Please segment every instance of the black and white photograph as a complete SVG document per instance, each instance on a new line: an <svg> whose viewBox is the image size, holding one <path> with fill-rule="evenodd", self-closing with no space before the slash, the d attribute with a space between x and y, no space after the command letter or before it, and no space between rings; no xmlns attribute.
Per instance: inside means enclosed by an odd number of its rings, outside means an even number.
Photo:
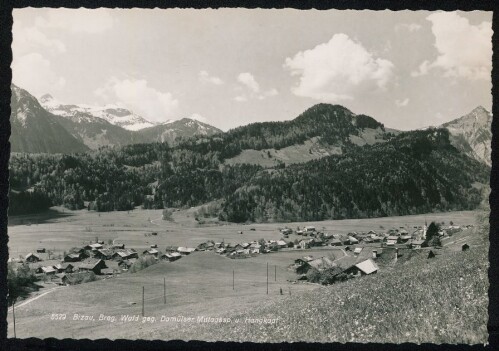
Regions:
<svg viewBox="0 0 499 351"><path fill-rule="evenodd" d="M488 343L489 234L492 121L492 11L411 11L260 9L232 8L206 9L19 8L13 10L8 225L8 338L25 339L186 340L270 343L303 342L452 344L481 345Z"/></svg>

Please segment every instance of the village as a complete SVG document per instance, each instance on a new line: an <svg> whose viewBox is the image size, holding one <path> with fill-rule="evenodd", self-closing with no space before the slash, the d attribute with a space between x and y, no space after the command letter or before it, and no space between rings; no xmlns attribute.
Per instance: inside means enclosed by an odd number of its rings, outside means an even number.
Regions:
<svg viewBox="0 0 499 351"><path fill-rule="evenodd" d="M328 284L360 276L373 274L389 262L406 261L416 253L424 252L430 258L440 254L442 247L431 247L424 250L427 227L426 225L409 227L403 226L386 230L373 230L343 234L329 233L312 226L297 227L295 231L287 227L278 229L282 237L277 240L267 240L263 239L239 243L208 240L194 247L170 246L159 248L157 244L151 244L149 248L143 251L125 247L124 243L109 242L105 244L96 237L95 241L79 247L74 247L58 256L44 247L40 247L23 257L9 259L10 263L27 264L40 280L57 285L74 285L100 279L111 278L126 272L135 272L160 261L174 262L197 251L207 251L232 259L250 259L255 256L283 252L303 252L303 256L290 261L288 268L297 274L296 282L305 281L316 283ZM473 225L458 225L441 226L438 235L443 242L456 234L473 227ZM319 257L306 253L312 250L325 253ZM318 275L327 272L328 279L319 279ZM159 232L150 232L148 236L157 237ZM470 247L463 241L462 250L466 250ZM244 235L243 231L238 231L238 235Z"/></svg>

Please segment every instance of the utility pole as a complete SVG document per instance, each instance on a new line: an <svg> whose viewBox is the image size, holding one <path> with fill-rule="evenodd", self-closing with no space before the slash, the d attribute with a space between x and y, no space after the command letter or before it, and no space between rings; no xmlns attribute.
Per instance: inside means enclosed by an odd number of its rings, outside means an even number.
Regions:
<svg viewBox="0 0 499 351"><path fill-rule="evenodd" d="M235 272L233 269L233 289L234 291L235 283Z"/></svg>
<svg viewBox="0 0 499 351"><path fill-rule="evenodd" d="M164 304L166 304L166 279L164 276Z"/></svg>
<svg viewBox="0 0 499 351"><path fill-rule="evenodd" d="M144 316L144 301L145 287L143 286L142 302L142 316Z"/></svg>
<svg viewBox="0 0 499 351"><path fill-rule="evenodd" d="M275 267L275 281L277 281L276 276L276 264Z"/></svg>
<svg viewBox="0 0 499 351"><path fill-rule="evenodd" d="M15 300L13 300L12 309L13 307L13 320L14 334L14 338L16 338L16 329L15 312Z"/></svg>
<svg viewBox="0 0 499 351"><path fill-rule="evenodd" d="M268 285L269 281L268 266L268 261L267 264L267 296L268 294Z"/></svg>

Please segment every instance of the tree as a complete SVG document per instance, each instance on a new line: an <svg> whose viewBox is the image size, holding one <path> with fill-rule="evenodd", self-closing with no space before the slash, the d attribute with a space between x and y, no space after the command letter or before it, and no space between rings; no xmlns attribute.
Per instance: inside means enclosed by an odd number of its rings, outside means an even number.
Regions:
<svg viewBox="0 0 499 351"><path fill-rule="evenodd" d="M307 281L314 283L318 283L320 281L321 277L321 276L320 272L316 269L314 268L310 268L307 273L306 276L307 277Z"/></svg>
<svg viewBox="0 0 499 351"><path fill-rule="evenodd" d="M31 289L35 288L34 282L38 280L35 275L33 270L26 264L20 265L15 270L15 264L9 262L8 267L7 279L8 281L8 298L9 304L15 303L18 298L26 296Z"/></svg>
<svg viewBox="0 0 499 351"><path fill-rule="evenodd" d="M439 236L440 227L439 224L435 223L436 222L431 222L427 229L425 243L422 245L427 246L440 246L441 244Z"/></svg>
<svg viewBox="0 0 499 351"><path fill-rule="evenodd" d="M172 218L173 212L171 209L166 208L163 210L163 214L162 216L163 220L173 221L173 216Z"/></svg>

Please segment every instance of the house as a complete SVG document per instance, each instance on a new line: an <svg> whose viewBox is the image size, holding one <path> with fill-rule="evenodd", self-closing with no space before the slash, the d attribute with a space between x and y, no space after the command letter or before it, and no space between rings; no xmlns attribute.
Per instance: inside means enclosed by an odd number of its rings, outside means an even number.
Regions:
<svg viewBox="0 0 499 351"><path fill-rule="evenodd" d="M282 240L278 240L277 243L277 245L279 249L284 248L285 248L289 245L288 244L286 241Z"/></svg>
<svg viewBox="0 0 499 351"><path fill-rule="evenodd" d="M57 273L57 269L52 266L41 266L43 267L38 267L35 271L35 273L42 273L48 275L54 275Z"/></svg>
<svg viewBox="0 0 499 351"><path fill-rule="evenodd" d="M332 246L341 246L342 244L342 242L338 239L334 239L330 240L329 244Z"/></svg>
<svg viewBox="0 0 499 351"><path fill-rule="evenodd" d="M60 263L53 267L57 270L57 273L72 273L73 271L74 266L70 263L65 262L61 263Z"/></svg>
<svg viewBox="0 0 499 351"><path fill-rule="evenodd" d="M269 243L268 241L266 248L270 251L277 251L278 249L278 245L276 241L270 241Z"/></svg>
<svg viewBox="0 0 499 351"><path fill-rule="evenodd" d="M298 243L298 247L302 249L309 249L311 246L311 239L303 239Z"/></svg>
<svg viewBox="0 0 499 351"><path fill-rule="evenodd" d="M99 249L95 251L94 256L94 257L99 259L108 260L112 258L114 254L111 250L107 249Z"/></svg>
<svg viewBox="0 0 499 351"><path fill-rule="evenodd" d="M157 257L159 253L159 251L153 248L153 249L146 250L142 253L145 255L151 255L155 257Z"/></svg>
<svg viewBox="0 0 499 351"><path fill-rule="evenodd" d="M376 273L379 269L375 262L371 259L367 259L367 260L361 262L354 265L346 270L345 269L345 273L349 274L358 275L368 275Z"/></svg>
<svg viewBox="0 0 499 351"><path fill-rule="evenodd" d="M172 257L174 261L179 259L183 256L180 253L176 252L170 254Z"/></svg>
<svg viewBox="0 0 499 351"><path fill-rule="evenodd" d="M302 265L311 261L315 259L311 256L304 256L303 258L299 258L294 261L295 263L295 265Z"/></svg>
<svg viewBox="0 0 499 351"><path fill-rule="evenodd" d="M54 282L59 285L67 285L68 283L68 277L66 273L56 273L53 282Z"/></svg>
<svg viewBox="0 0 499 351"><path fill-rule="evenodd" d="M207 244L209 243L205 242L202 242L204 243L201 243L195 248L199 251L205 251L207 248Z"/></svg>
<svg viewBox="0 0 499 351"><path fill-rule="evenodd" d="M44 248L37 248L36 252L39 253L45 253L46 251L46 249Z"/></svg>
<svg viewBox="0 0 499 351"><path fill-rule="evenodd" d="M123 260L126 259L138 258L138 253L133 249L122 249L124 250L119 250L115 252L112 256L113 259Z"/></svg>
<svg viewBox="0 0 499 351"><path fill-rule="evenodd" d="M240 244L236 244L233 248L237 251L243 250L243 246Z"/></svg>
<svg viewBox="0 0 499 351"><path fill-rule="evenodd" d="M334 237L334 234L326 233L324 233L323 236L324 239L329 239Z"/></svg>
<svg viewBox="0 0 499 351"><path fill-rule="evenodd" d="M165 252L176 252L178 250L178 246L168 246L165 248Z"/></svg>
<svg viewBox="0 0 499 351"><path fill-rule="evenodd" d="M111 246L111 249L125 249L125 244L115 244Z"/></svg>
<svg viewBox="0 0 499 351"><path fill-rule="evenodd" d="M310 260L307 261L303 259L299 259L295 261L295 263L299 260L300 264L297 265L296 269L296 273L299 274L306 274L309 270L313 268L321 272L325 270L326 269L333 267L334 265L333 261L328 258L324 257L319 258Z"/></svg>
<svg viewBox="0 0 499 351"><path fill-rule="evenodd" d="M263 246L258 243L252 243L249 248L251 253L262 253L264 249Z"/></svg>
<svg viewBox="0 0 499 351"><path fill-rule="evenodd" d="M468 251L470 247L467 243L466 243L462 245L462 251Z"/></svg>
<svg viewBox="0 0 499 351"><path fill-rule="evenodd" d="M195 248L183 247L179 247L178 249L178 253L182 254L183 255L188 255L196 250Z"/></svg>
<svg viewBox="0 0 499 351"><path fill-rule="evenodd" d="M240 245L244 248L242 249L247 249L252 245L249 243L244 243Z"/></svg>
<svg viewBox="0 0 499 351"><path fill-rule="evenodd" d="M64 262L76 262L81 261L88 257L88 256L84 251L80 253L71 253L64 256Z"/></svg>
<svg viewBox="0 0 499 351"><path fill-rule="evenodd" d="M281 233L284 235L288 235L292 234L292 230L288 228L283 228L285 229L281 229Z"/></svg>
<svg viewBox="0 0 499 351"><path fill-rule="evenodd" d="M301 230L297 230L296 233L298 235L303 235L303 231Z"/></svg>
<svg viewBox="0 0 499 351"><path fill-rule="evenodd" d="M348 241L350 245L357 244L359 243L359 240L353 237L354 236L349 236L348 239Z"/></svg>
<svg viewBox="0 0 499 351"><path fill-rule="evenodd" d="M383 251L381 248L377 248L379 249L374 249L372 252L372 256L373 258L377 258L380 257Z"/></svg>
<svg viewBox="0 0 499 351"><path fill-rule="evenodd" d="M398 239L397 243L406 243L413 237L410 235L401 235Z"/></svg>
<svg viewBox="0 0 499 351"><path fill-rule="evenodd" d="M156 248L159 246L157 244L154 244L150 245L150 248Z"/></svg>
<svg viewBox="0 0 499 351"><path fill-rule="evenodd" d="M309 265L314 268L318 270L318 271L322 271L333 266L333 261L326 257L322 257L308 262Z"/></svg>
<svg viewBox="0 0 499 351"><path fill-rule="evenodd" d="M313 226L305 226L304 229L304 233L311 233L316 231L316 228Z"/></svg>
<svg viewBox="0 0 499 351"><path fill-rule="evenodd" d="M383 239L379 236L374 234L371 235L371 240L374 242L379 242Z"/></svg>
<svg viewBox="0 0 499 351"><path fill-rule="evenodd" d="M415 240L411 242L411 245L410 243L412 249L419 249L421 248L423 243L424 243L424 240Z"/></svg>
<svg viewBox="0 0 499 351"><path fill-rule="evenodd" d="M87 250L91 250L93 251L98 250L103 248L103 245L99 243L93 243L95 244L90 244L85 246L84 248Z"/></svg>
<svg viewBox="0 0 499 351"><path fill-rule="evenodd" d="M323 240L317 237L312 239L311 240L311 246L323 246L324 242Z"/></svg>
<svg viewBox="0 0 499 351"><path fill-rule="evenodd" d="M353 252L355 253L353 254L357 254L357 255L361 253L363 248L361 247L356 247Z"/></svg>
<svg viewBox="0 0 499 351"><path fill-rule="evenodd" d="M229 247L227 248L226 249L226 253L232 255L236 252L236 249L233 247Z"/></svg>
<svg viewBox="0 0 499 351"><path fill-rule="evenodd" d="M25 261L30 263L42 261L42 260L38 255L31 253L30 253L25 257Z"/></svg>
<svg viewBox="0 0 499 351"><path fill-rule="evenodd" d="M92 272L98 275L100 275L102 269L107 268L107 267L104 261L100 259L90 259L88 260L83 262L78 265L78 271L81 272Z"/></svg>

